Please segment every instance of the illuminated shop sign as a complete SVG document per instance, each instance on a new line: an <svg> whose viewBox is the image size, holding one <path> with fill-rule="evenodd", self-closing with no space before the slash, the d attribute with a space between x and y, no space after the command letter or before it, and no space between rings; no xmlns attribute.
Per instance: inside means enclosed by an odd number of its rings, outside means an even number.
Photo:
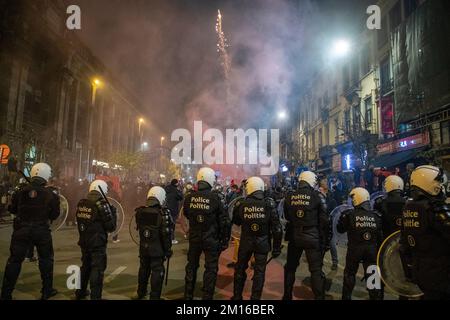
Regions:
<svg viewBox="0 0 450 320"><path fill-rule="evenodd" d="M386 143L377 145L378 155L380 155L398 152L411 149L418 148L428 145L430 142L429 132L419 134L415 135L405 138Z"/></svg>
<svg viewBox="0 0 450 320"><path fill-rule="evenodd" d="M96 166L108 169L122 169L122 166L116 165L110 165L109 163L96 160L93 160L92 163L93 166Z"/></svg>

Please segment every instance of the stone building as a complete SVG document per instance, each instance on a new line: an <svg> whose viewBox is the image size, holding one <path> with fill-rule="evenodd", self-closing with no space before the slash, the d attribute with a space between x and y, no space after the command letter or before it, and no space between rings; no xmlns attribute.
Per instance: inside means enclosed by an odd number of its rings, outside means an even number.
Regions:
<svg viewBox="0 0 450 320"><path fill-rule="evenodd" d="M52 165L56 174L64 177L84 178L94 171L92 165L97 163L104 164L112 153L138 151L141 146L145 128L138 122L142 116L138 100L113 77L107 69L66 25L66 7L63 1L42 1L17 0L0 2L0 143L8 145L21 166L26 171L34 162L45 161Z"/></svg>

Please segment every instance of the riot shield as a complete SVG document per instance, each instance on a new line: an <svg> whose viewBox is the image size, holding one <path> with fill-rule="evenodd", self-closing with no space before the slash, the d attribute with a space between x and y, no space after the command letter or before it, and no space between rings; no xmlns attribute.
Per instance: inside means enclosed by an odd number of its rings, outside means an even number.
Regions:
<svg viewBox="0 0 450 320"><path fill-rule="evenodd" d="M237 197L230 202L228 206L228 212L230 220L231 222L233 218L233 213L235 205L238 201L244 199L244 197L242 196L238 196L240 197ZM240 239L241 231L241 227L234 224L232 224L232 229L231 234L232 238Z"/></svg>
<svg viewBox="0 0 450 320"><path fill-rule="evenodd" d="M377 202L377 199L381 198L386 196L386 192L382 191L379 191L375 192L370 195L370 199L371 207L372 209L374 206L376 200Z"/></svg>
<svg viewBox="0 0 450 320"><path fill-rule="evenodd" d="M423 294L417 285L410 281L405 275L404 268L408 268L408 264L402 256L400 250L400 241L401 231L396 231L387 238L384 241L379 250L377 257L377 265L380 271L381 278L386 287L398 295L413 298L421 297Z"/></svg>
<svg viewBox="0 0 450 320"><path fill-rule="evenodd" d="M280 221L283 229L284 231L287 223L286 217L285 219L284 206L284 197L279 203L277 209L278 214L280 218Z"/></svg>
<svg viewBox="0 0 450 320"><path fill-rule="evenodd" d="M137 229L136 220L136 216L134 213L132 217L130 220L129 226L129 230L130 236L133 242L137 245L139 245L139 232Z"/></svg>
<svg viewBox="0 0 450 320"><path fill-rule="evenodd" d="M333 234L332 241L337 244L347 245L347 233L342 234L337 231L337 225L340 217L343 212L350 209L354 209L351 205L344 204L335 208L330 214L332 222Z"/></svg>
<svg viewBox="0 0 450 320"><path fill-rule="evenodd" d="M110 235L113 237L119 234L123 226L125 218L125 213L123 208L120 203L116 200L110 197L107 197L110 204L116 208L117 210L117 221L116 228Z"/></svg>
<svg viewBox="0 0 450 320"><path fill-rule="evenodd" d="M67 219L69 212L69 204L67 200L63 195L59 194L60 202L60 214L57 219L52 221L50 225L50 230L53 232L58 231L65 223Z"/></svg>

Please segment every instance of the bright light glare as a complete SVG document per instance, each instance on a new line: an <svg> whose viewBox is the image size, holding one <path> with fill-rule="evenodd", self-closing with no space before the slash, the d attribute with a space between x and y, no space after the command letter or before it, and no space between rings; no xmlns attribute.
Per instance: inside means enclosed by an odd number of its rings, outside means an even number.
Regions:
<svg viewBox="0 0 450 320"><path fill-rule="evenodd" d="M332 49L332 55L336 57L341 57L345 56L349 53L350 49L350 45L349 41L342 39L340 39L335 42Z"/></svg>
<svg viewBox="0 0 450 320"><path fill-rule="evenodd" d="M278 113L278 117L281 121L282 120L286 119L287 115L285 111L281 111Z"/></svg>

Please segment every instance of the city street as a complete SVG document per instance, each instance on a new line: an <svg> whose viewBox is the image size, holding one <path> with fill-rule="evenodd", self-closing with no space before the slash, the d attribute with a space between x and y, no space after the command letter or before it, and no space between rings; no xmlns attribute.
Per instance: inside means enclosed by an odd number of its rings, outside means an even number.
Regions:
<svg viewBox="0 0 450 320"><path fill-rule="evenodd" d="M128 228L129 222L127 220L120 234L120 242L116 244L109 242L108 253L108 265L105 275L104 298L111 300L128 300L135 294L139 264L137 255L138 249L131 239ZM78 234L76 227L65 227L54 233L55 266L54 273L54 282L59 294L52 299L61 300L69 300L74 298L73 291L67 289L66 284L67 279L66 268L70 265L80 265L80 248L76 245ZM168 284L163 290L163 298L168 299L179 299L183 297L184 289L184 268L186 264L187 242L179 232L178 234L179 244L173 246L174 254L170 263L170 272ZM40 280L39 271L36 263L24 262L21 274L14 293L14 298L18 300L34 300L40 298ZM281 299L283 288L283 265L285 260L286 250L286 244L282 255L267 266L266 281L262 299L275 300ZM233 270L225 266L231 262L234 247L232 245L221 255L215 298L228 300L232 296L233 280ZM338 271L330 271L331 262L329 253L325 254L324 271L334 281L326 299L335 300L340 300L341 295L343 270L345 261L345 248L338 249L340 259ZM304 257L297 272L297 280L294 292L295 300L313 299L313 294L309 287L302 284L302 280L308 276L307 264ZM3 279L4 268L8 255L8 250L11 233L11 226L2 224L0 228L0 275ZM368 295L361 281L362 275L362 266L357 276L358 280L353 295L354 300L367 299ZM248 300L251 287L251 272L249 270L244 298ZM196 296L201 298L202 262L199 270L198 283ZM393 299L393 296L386 295L386 299Z"/></svg>
<svg viewBox="0 0 450 320"><path fill-rule="evenodd" d="M450 300L450 34L450 0L125 0L10 0L0 2L0 300L75 300L83 250L83 279L92 280L91 300L126 300L142 298L147 274L153 269L162 274L162 257L173 256L162 293L159 278L151 297L174 301L162 305L189 305L183 299L213 298L222 302L235 297L245 299L279 300L293 296L294 300L397 300L413 296L413 300ZM28 257L20 267L18 263L32 244L38 244L42 259ZM323 255L331 230L337 247ZM217 262L217 249L226 247L231 223L232 240ZM49 232L53 237L54 267L52 272ZM319 275L322 260L326 280L325 290ZM297 246L304 252L295 275L298 257ZM208 253L199 260L200 244ZM86 288L79 289L77 298L84 298ZM345 313L360 316L351 306ZM341 314L334 308L316 310ZM242 268L250 258L246 278ZM192 269L200 263L197 278ZM215 289L213 281L219 264ZM308 248L309 267L304 248ZM189 232L193 247L189 250Z"/></svg>

